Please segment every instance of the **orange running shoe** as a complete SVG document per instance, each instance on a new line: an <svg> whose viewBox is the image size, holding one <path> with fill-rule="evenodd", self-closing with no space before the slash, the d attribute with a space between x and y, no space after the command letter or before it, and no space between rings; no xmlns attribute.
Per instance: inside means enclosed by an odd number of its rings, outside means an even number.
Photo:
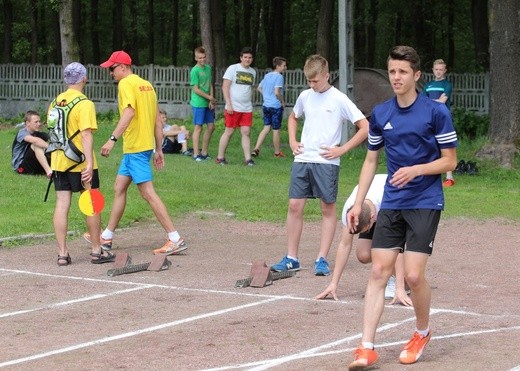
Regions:
<svg viewBox="0 0 520 371"><path fill-rule="evenodd" d="M366 349L360 344L356 350L355 349L354 356L354 361L348 365L348 371L357 370L361 370L366 368L376 363L378 359L378 355L376 351L372 349Z"/></svg>
<svg viewBox="0 0 520 371"><path fill-rule="evenodd" d="M406 344L400 354L399 361L403 364L412 364L416 362L420 357L426 345L429 341L431 336L431 332L430 330L427 336L421 336L418 332L414 332L414 334L410 341Z"/></svg>
<svg viewBox="0 0 520 371"><path fill-rule="evenodd" d="M455 185L455 181L452 179L447 179L443 182L443 186L446 187L450 187Z"/></svg>
<svg viewBox="0 0 520 371"><path fill-rule="evenodd" d="M286 157L284 153L281 151L278 153L274 153L274 157L277 158L284 158Z"/></svg>
<svg viewBox="0 0 520 371"><path fill-rule="evenodd" d="M188 247L184 240L180 239L177 243L175 243L169 240L167 240L165 244L160 248L153 251L154 255L158 255L162 254L167 255L172 255L177 254L187 249Z"/></svg>

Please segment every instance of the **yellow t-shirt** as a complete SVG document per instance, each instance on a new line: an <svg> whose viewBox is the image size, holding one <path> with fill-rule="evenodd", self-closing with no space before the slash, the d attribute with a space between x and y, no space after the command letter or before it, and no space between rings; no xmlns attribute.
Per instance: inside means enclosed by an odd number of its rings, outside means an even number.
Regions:
<svg viewBox="0 0 520 371"><path fill-rule="evenodd" d="M134 74L132 74L119 81L118 88L118 106L120 115L122 115L125 108L131 106L134 110L135 114L128 127L123 134L123 153L137 153L155 149L155 141L154 134L157 110L157 99L155 91L151 83Z"/></svg>
<svg viewBox="0 0 520 371"><path fill-rule="evenodd" d="M87 99L77 103L69 112L67 126L67 134L69 138L79 129L81 131L91 129L93 133L97 128L97 123L94 103ZM67 158L62 150L56 150L51 153L51 170L64 172L76 163ZM73 89L69 89L57 96L57 102L65 101L66 104L78 97L82 96L86 98L80 91ZM73 142L80 151L84 152L80 132L72 140ZM86 163L82 162L75 167L70 172L80 172L86 167ZM94 153L93 155L94 161L94 169L98 169L97 161ZM52 102L48 110L52 109Z"/></svg>

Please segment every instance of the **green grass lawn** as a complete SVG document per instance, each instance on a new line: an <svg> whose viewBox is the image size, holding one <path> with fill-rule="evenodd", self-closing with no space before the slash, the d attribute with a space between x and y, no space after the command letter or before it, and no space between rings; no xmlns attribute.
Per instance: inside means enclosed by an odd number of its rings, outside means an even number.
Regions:
<svg viewBox="0 0 520 371"><path fill-rule="evenodd" d="M236 132L229 145L225 158L231 163L227 166L218 166L211 160L199 163L180 155L166 155L166 165L163 171L154 171L154 184L158 193L167 206L174 221L186 213L201 212L213 212L232 213L236 219L285 223L287 209L288 189L292 156L282 159L274 158L270 134L264 144L256 167L250 168L243 165L243 157L240 142L240 133ZM55 195L52 187L48 202L42 202L48 181L45 177L17 175L11 169L11 144L16 131L13 127L0 130L0 175L2 180L0 199L0 238L30 234L44 234L53 232L52 221ZM446 206L443 218L463 217L483 219L501 217L512 220L520 220L520 162L517 157L514 170L504 170L489 162L477 161L481 173L476 176L462 175L456 177L456 186L445 190ZM339 187L338 218L344 202L357 182L359 172L366 150L360 147L342 158ZM106 158L97 155L101 180L101 189L107 200L101 220L107 221L113 198L112 187L122 153L122 143L118 142L110 157ZM129 193L128 202L120 227L128 226L135 222L153 218L152 211L139 195L137 187L131 186ZM99 129L95 136L96 154L109 136L115 124L116 116L110 121L106 115L98 123ZM69 230L82 232L85 228L84 219L77 205L79 195L75 195L69 217ZM472 160L482 141L467 142L462 141L458 151L459 159ZM319 200L309 200L305 213L306 220L320 220ZM223 130L223 118L216 122L217 129L213 135L210 147L210 155L215 159L219 140ZM252 133L252 149L262 126L261 117L256 113ZM282 132L283 152L290 153L287 143L287 134ZM385 172L384 159L381 159L380 172ZM201 214L201 218L213 217L209 214ZM188 128L192 128L191 123L186 123Z"/></svg>

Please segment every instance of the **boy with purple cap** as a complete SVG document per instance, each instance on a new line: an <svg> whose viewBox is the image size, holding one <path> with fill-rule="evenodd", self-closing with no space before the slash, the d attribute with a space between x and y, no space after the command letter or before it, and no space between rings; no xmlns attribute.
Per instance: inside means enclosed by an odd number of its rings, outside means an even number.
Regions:
<svg viewBox="0 0 520 371"><path fill-rule="evenodd" d="M71 203L72 193L85 191L84 184L89 182L92 189L99 188L99 179L97 162L93 150L94 145L93 133L97 128L95 105L82 93L87 81L87 72L85 67L76 61L65 67L63 73L64 81L68 85L68 89L57 96L56 104L65 105L76 100L77 102L69 112L67 118L67 136L84 155L85 159L82 163L77 164L64 155L64 151L56 150L51 153L51 165L56 194L56 203L53 221L59 252L57 263L60 267L68 265L72 262L66 242L68 215ZM115 255L102 251L99 238L100 230L100 214L86 217L87 226L90 234L97 237L91 239L92 249L90 262L97 264L115 261ZM53 108L54 104L49 105L49 111ZM79 130L79 135L71 136Z"/></svg>
<svg viewBox="0 0 520 371"><path fill-rule="evenodd" d="M101 235L102 249L111 250L113 234L123 214L126 204L128 188L133 181L137 186L141 195L149 204L158 220L168 234L168 238L163 247L154 250L154 254L162 254L169 255L176 254L187 249L187 245L176 230L165 206L155 190L152 181L152 172L150 161L153 154L155 167L160 171L164 165L164 157L161 145L163 137L163 129L156 94L152 84L132 72L131 58L125 51L115 51L106 62L102 63L101 67L109 69L110 73L118 83L118 105L120 118L110 138L101 148L101 156L108 157L119 137L123 136L123 158L115 182L115 195L108 225ZM85 235L88 241L92 236Z"/></svg>

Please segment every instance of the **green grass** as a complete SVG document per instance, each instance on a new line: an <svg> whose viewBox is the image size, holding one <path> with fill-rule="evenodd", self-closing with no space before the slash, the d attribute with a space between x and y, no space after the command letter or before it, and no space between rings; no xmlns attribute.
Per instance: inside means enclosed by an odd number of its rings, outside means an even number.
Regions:
<svg viewBox="0 0 520 371"><path fill-rule="evenodd" d="M187 213L206 212L200 218L212 218L212 212L232 213L236 219L243 220L285 223L290 171L293 158L277 159L272 156L271 134L266 140L255 168L244 167L239 132L235 132L225 155L230 164L224 167L216 165L212 160L201 163L180 155L166 155L166 165L163 171L154 171L154 186L168 208L173 220ZM16 131L13 127L0 130L0 174L2 181L0 197L0 238L30 234L45 234L53 232L52 221L55 195L52 187L48 202L43 202L47 181L45 177L17 175L10 169L11 144ZM478 161L480 172L478 176L456 175L456 186L445 190L446 198L446 208L443 218L463 217L484 219L502 217L512 220L520 220L520 171L520 160L516 157L513 171L501 169L491 162ZM338 212L339 218L343 203L356 183L365 153L365 148L359 148L342 158L339 187ZM101 187L106 199L106 206L101 219L106 222L113 198L112 188L122 152L122 143L118 142L109 159L97 155L100 169ZM153 214L146 202L142 200L135 186L131 186L126 210L119 227L130 226L133 222L153 219ZM99 129L95 136L96 155L114 128L115 119L109 120L106 115L98 123ZM81 231L85 230L84 219L77 205L78 197L76 193L70 213L68 230ZM475 160L475 154L484 140L462 142L458 151L458 159ZM319 200L309 200L305 212L305 220L320 220ZM215 157L220 136L223 131L223 119L218 119L210 148L210 154ZM255 114L252 137L252 147L262 126L260 116ZM287 134L282 132L283 150L288 154ZM385 171L384 162L381 158L380 173Z"/></svg>

